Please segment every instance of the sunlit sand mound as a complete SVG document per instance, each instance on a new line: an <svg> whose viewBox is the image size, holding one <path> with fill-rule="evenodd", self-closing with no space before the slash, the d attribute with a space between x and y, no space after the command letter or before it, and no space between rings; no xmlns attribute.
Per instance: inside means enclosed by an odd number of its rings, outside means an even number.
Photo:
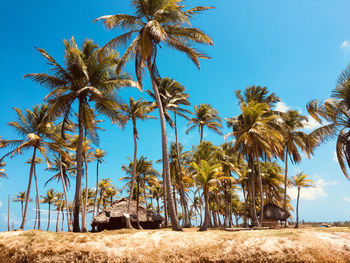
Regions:
<svg viewBox="0 0 350 263"><path fill-rule="evenodd" d="M205 232L198 232L193 229L182 232L173 232L169 230L154 230L146 231L124 230L96 233L58 233L39 231L21 231L0 233L0 262L118 262L350 262L350 228L336 228L324 229L308 228L299 230L292 229L276 230L265 230L230 232L219 230L213 230Z"/></svg>

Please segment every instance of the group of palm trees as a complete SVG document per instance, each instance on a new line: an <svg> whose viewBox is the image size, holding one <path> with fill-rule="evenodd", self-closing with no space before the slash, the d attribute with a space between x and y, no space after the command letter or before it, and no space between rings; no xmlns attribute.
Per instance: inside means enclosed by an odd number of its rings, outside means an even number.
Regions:
<svg viewBox="0 0 350 263"><path fill-rule="evenodd" d="M87 214L91 211L94 217L102 208L113 204L113 197L108 202L105 191L118 192L107 179L99 180L98 168L106 152L91 147L99 141L98 133L102 115L121 128L129 122L133 124L134 155L129 164L124 165L123 169L129 176L122 178L125 182L129 201L128 212L132 198L164 214L165 224L170 224L173 230L181 231L183 227L190 227L194 219L200 218L200 230L206 230L211 226L232 226L234 216L237 224L240 217L246 225L251 218L251 225L256 226L262 225L264 204L270 202L281 205L286 209L292 209L287 191L292 182L288 177L288 162L300 163L302 151L310 158L316 147L339 132L337 151L340 165L347 177L344 159L350 164L349 123L350 89L348 71L343 74L331 100L321 103L315 101L308 104L309 113L319 121L324 118L328 123L309 134L302 132L307 118L297 111L279 112L274 107L280 99L264 87L254 86L246 88L243 92L235 91L240 108L240 114L226 119L226 124L233 131L224 137L234 139L217 147L205 139L203 131L206 127L221 135L222 121L217 110L205 103L194 106L193 114L187 107L191 104L185 87L173 79L161 77L157 67L157 51L161 44L185 53L200 68L199 58L209 59L196 48L198 44L213 45L212 39L199 29L191 27L190 20L201 12L214 8L199 6L189 9L179 0L131 0L131 4L135 11L135 15L117 14L97 18L109 29L120 28L128 32L114 38L101 48L91 40L85 40L80 49L74 39L65 42L64 66L60 64L43 49L36 49L47 61L50 67L50 73L34 73L24 76L49 89L43 104L24 111L15 108L19 120L9 123L22 138L11 140L1 139L0 147L12 149L0 159L1 166L5 157L19 155L25 150L31 150L29 181L24 200L23 218L20 228L25 226L33 176L36 184L36 210L40 212L40 200L51 204L53 199L61 211L67 210L68 231L87 231ZM162 173L154 169L153 162L145 156L137 157L139 133L136 122L154 118L152 112L158 108L161 129L162 151ZM39 188L36 176L36 165L42 161L39 155L45 160L48 169L55 172L53 179L59 180L62 185L63 193L49 192L54 198L39 198ZM121 87L137 87L142 91L145 68L149 73L152 89L147 91L153 101L129 98L129 103L124 103L118 94ZM178 117L188 120L188 133L195 128L199 129L200 144L193 147L191 151L183 151L177 127ZM89 189L88 163L93 160L97 163L96 189ZM123 68L133 57L135 64L136 82ZM69 176L75 177L75 193L73 202L69 202L67 193L70 187ZM312 185L304 174L294 177L295 184L299 187ZM169 145L167 135L167 123L175 132L175 142ZM121 57L117 51L121 45L127 49ZM243 201L237 196L240 188L243 193ZM278 160L284 162L284 169L279 165ZM2 168L0 176L6 176ZM126 226L132 228L128 220Z"/></svg>

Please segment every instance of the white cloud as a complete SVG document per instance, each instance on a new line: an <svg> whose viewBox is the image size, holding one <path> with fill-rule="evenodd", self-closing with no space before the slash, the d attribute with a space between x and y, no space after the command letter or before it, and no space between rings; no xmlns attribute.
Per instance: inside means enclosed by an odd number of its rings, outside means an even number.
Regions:
<svg viewBox="0 0 350 263"><path fill-rule="evenodd" d="M0 200L0 209L2 206L2 202Z"/></svg>
<svg viewBox="0 0 350 263"><path fill-rule="evenodd" d="M341 44L340 48L343 52L345 55L346 55L350 54L350 42L347 40L346 40Z"/></svg>
<svg viewBox="0 0 350 263"><path fill-rule="evenodd" d="M346 202L350 203L350 197L345 197L342 199Z"/></svg>
<svg viewBox="0 0 350 263"><path fill-rule="evenodd" d="M318 128L321 127L321 124L315 120L312 116L308 115L307 118L308 120L303 122L304 124L304 128L308 130L313 130Z"/></svg>
<svg viewBox="0 0 350 263"><path fill-rule="evenodd" d="M291 108L285 104L285 103L281 101L282 102L278 102L276 105L276 106L275 110L278 111L282 112L286 112Z"/></svg>
<svg viewBox="0 0 350 263"><path fill-rule="evenodd" d="M309 200L313 200L320 199L320 198L328 196L328 195L325 190L326 187L330 186L334 186L338 184L338 182L337 181L333 181L327 182L323 179L319 178L321 179L316 180L314 185L316 185L314 187L306 188L302 188L300 192L300 199ZM293 199L297 199L297 189L298 188L294 187L289 190L289 193L292 198Z"/></svg>

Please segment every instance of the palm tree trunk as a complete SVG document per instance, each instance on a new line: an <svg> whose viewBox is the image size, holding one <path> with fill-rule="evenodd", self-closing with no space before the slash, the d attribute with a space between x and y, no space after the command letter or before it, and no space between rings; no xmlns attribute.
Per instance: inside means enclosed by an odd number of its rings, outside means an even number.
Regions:
<svg viewBox="0 0 350 263"><path fill-rule="evenodd" d="M260 164L259 157L257 149L256 151L257 169L259 182L260 196L261 209L260 212L260 223L261 227L263 224L264 206L264 202L263 195L264 195L262 183L262 178L260 168Z"/></svg>
<svg viewBox="0 0 350 263"><path fill-rule="evenodd" d="M85 155L83 159L84 160L85 168L85 174L86 180L85 193L84 208L82 212L82 232L87 232L87 211L88 193L88 167L86 157Z"/></svg>
<svg viewBox="0 0 350 263"><path fill-rule="evenodd" d="M205 209L204 221L202 225L199 230L200 231L206 231L208 230L208 226L210 218L209 204L208 201L208 194L205 190L204 193Z"/></svg>
<svg viewBox="0 0 350 263"><path fill-rule="evenodd" d="M176 153L177 157L178 171L179 173L178 178L180 179L179 186L180 199L182 206L183 210L184 226L186 228L190 228L191 226L191 222L189 218L188 207L188 205L186 201L184 189L183 184L183 178L182 167L180 161L180 153L178 141L177 121L177 117L176 110L174 110L174 125L176 144Z"/></svg>
<svg viewBox="0 0 350 263"><path fill-rule="evenodd" d="M7 220L8 222L7 221L8 225L8 231L10 231L10 193L8 196L8 216Z"/></svg>
<svg viewBox="0 0 350 263"><path fill-rule="evenodd" d="M61 227L61 231L63 231L64 223L65 218L64 217L64 209L63 206L61 211L62 213L62 220Z"/></svg>
<svg viewBox="0 0 350 263"><path fill-rule="evenodd" d="M34 166L34 176L36 188L36 210L37 208L36 213L36 220L35 224L37 221L37 229L40 229L40 200L39 196L38 183L36 173L36 166ZM35 227L34 228L35 230Z"/></svg>
<svg viewBox="0 0 350 263"><path fill-rule="evenodd" d="M76 180L76 185L74 203L74 208L73 215L74 219L73 224L73 232L80 232L79 216L81 205L82 197L81 199L82 193L82 176L83 160L82 151L84 134L83 129L83 103L80 98L79 100L78 121L78 131L79 129L78 144L76 150L77 173Z"/></svg>
<svg viewBox="0 0 350 263"><path fill-rule="evenodd" d="M159 115L161 124L162 144L163 154L164 170L164 174L166 186L167 196L167 204L171 221L172 229L174 231L183 231L179 223L178 218L176 214L174 205L174 201L171 194L171 181L170 177L169 156L167 138L166 127L164 113L156 81L154 78L152 67L150 59L148 59L147 62L150 75L152 81L152 85L153 91L156 97L156 101L159 111Z"/></svg>
<svg viewBox="0 0 350 263"><path fill-rule="evenodd" d="M295 228L298 228L299 226L299 212L298 214L299 205L300 189L300 187L298 187L297 203L296 210L296 223Z"/></svg>
<svg viewBox="0 0 350 263"><path fill-rule="evenodd" d="M201 125L199 126L200 132L200 145L202 143L203 139L203 126Z"/></svg>
<svg viewBox="0 0 350 263"><path fill-rule="evenodd" d="M136 213L136 219L137 229L141 230L142 228L139 222L139 201L140 191L138 190L140 190L139 186L140 188L139 180L137 180L137 198Z"/></svg>
<svg viewBox="0 0 350 263"><path fill-rule="evenodd" d="M47 231L49 230L50 222L50 207L51 203L49 201L48 206L49 204L48 218L48 224L46 232Z"/></svg>
<svg viewBox="0 0 350 263"><path fill-rule="evenodd" d="M56 227L56 232L60 231L59 230L59 221L60 211L61 201L60 199L59 207L57 208L57 212Z"/></svg>
<svg viewBox="0 0 350 263"><path fill-rule="evenodd" d="M132 198L135 184L136 176L136 172L137 154L137 135L136 124L136 120L132 119L133 125L133 130L134 148L134 155L132 172L132 176L130 190L129 198L128 203L127 213L128 215L126 219L126 228L131 229L133 228L131 224L130 213Z"/></svg>
<svg viewBox="0 0 350 263"><path fill-rule="evenodd" d="M34 147L31 163L29 179L28 186L26 194L25 206L21 224L20 229L23 230L25 225L26 218L28 206L30 196L30 192L32 180L33 175L34 167L35 160L37 147Z"/></svg>
<svg viewBox="0 0 350 263"><path fill-rule="evenodd" d="M254 178L254 161L251 157L250 159L251 169L250 179L251 195L251 209L252 213L251 217L252 221L252 226L258 226L259 224L257 217L256 208L255 199L255 195Z"/></svg>
<svg viewBox="0 0 350 263"><path fill-rule="evenodd" d="M285 166L285 170L284 187L284 208L286 211L287 207L287 187L288 171L288 149L286 146ZM288 220L286 220L285 223L285 227L288 227Z"/></svg>
<svg viewBox="0 0 350 263"><path fill-rule="evenodd" d="M99 187L99 160L97 160L96 177L96 188L94 200L93 216L94 219L95 215L97 202L97 198Z"/></svg>
<svg viewBox="0 0 350 263"><path fill-rule="evenodd" d="M67 192L66 185L63 174L62 161L62 157L60 154L59 160L60 164L59 169L60 167L60 177L62 184L64 194L66 203L67 221L68 231L70 232L72 231L70 219L69 221L70 212L69 203Z"/></svg>

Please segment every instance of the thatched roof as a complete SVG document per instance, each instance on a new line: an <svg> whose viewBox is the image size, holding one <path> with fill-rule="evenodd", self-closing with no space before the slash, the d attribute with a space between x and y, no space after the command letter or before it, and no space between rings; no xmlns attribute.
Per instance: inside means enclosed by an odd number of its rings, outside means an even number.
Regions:
<svg viewBox="0 0 350 263"><path fill-rule="evenodd" d="M127 197L122 199L118 200L113 203L112 207L107 208L94 217L91 224L93 226L97 224L105 223L109 223L111 218L117 218L124 217L127 213L128 201ZM160 215L149 209L146 209L143 205L139 204L139 222L145 222L150 221L148 222L157 221L162 222L163 218ZM136 222L137 217L136 216L136 212L137 202L132 200L130 211L130 217L132 222Z"/></svg>
<svg viewBox="0 0 350 263"><path fill-rule="evenodd" d="M264 219L275 220L281 220L283 221L288 219L291 215L288 211L283 208L282 208L277 205L271 203L267 203L269 204L264 205ZM259 217L260 215L261 211L260 213L259 211Z"/></svg>

